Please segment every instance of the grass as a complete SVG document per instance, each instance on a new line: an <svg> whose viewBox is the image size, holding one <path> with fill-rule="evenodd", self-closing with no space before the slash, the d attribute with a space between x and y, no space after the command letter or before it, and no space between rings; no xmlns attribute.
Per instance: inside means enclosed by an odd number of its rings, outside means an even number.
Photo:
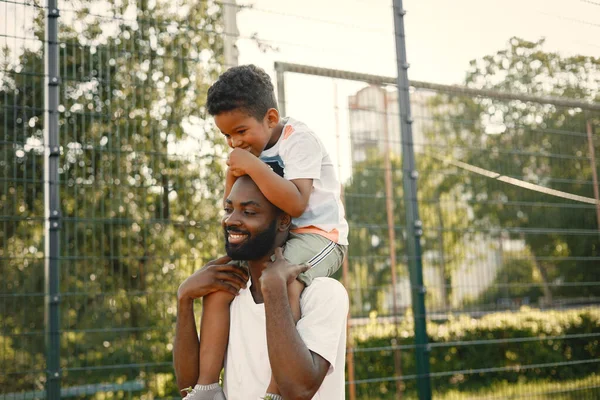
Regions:
<svg viewBox="0 0 600 400"><path fill-rule="evenodd" d="M471 392L452 390L446 392L442 394L434 394L434 400L446 400L467 399L472 400L487 399L536 399L573 400L596 399L600 398L600 374L593 374L584 378L565 381L556 381L544 380L516 383L503 382L486 388Z"/></svg>
<svg viewBox="0 0 600 400"><path fill-rule="evenodd" d="M432 380L433 400L508 400L517 399L540 400L546 399L559 400L593 400L600 399L600 374L594 373L586 377L564 381L539 380L524 382L505 382L494 384L488 387L471 390L461 390L453 389L442 392L436 392L434 382ZM398 399L393 393L389 392L384 395L367 395L359 396L358 400L387 400ZM401 400L417 400L416 392L405 392ZM348 389L346 398L348 398Z"/></svg>

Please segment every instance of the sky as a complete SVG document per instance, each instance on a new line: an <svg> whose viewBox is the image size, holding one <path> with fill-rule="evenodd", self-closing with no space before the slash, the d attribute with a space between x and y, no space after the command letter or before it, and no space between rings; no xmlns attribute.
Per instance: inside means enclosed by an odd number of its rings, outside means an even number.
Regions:
<svg viewBox="0 0 600 400"><path fill-rule="evenodd" d="M410 0L402 2L406 11L405 26L408 60L411 65L408 76L412 79L451 84L462 82L470 60L492 53L503 48L513 35L533 41L545 36L548 50L569 54L600 54L600 0ZM396 75L392 1L370 0L305 0L301 1L255 0L248 2L241 0L238 4L254 4L254 8L241 11L238 16L240 63L253 62L272 69L272 61L277 60L391 76ZM261 53L249 38L255 33L281 51L266 55Z"/></svg>
<svg viewBox="0 0 600 400"><path fill-rule="evenodd" d="M407 57L410 67L408 71L409 79L446 84L463 84L470 60L477 59L507 47L509 39L514 36L533 41L545 38L545 50L567 54L600 55L600 0L404 0ZM237 41L240 64L254 63L265 69L276 83L273 65L275 61L279 61L394 77L397 73L392 0L304 0L300 1L264 0L238 0L238 4L253 4L252 8L238 12L237 22L240 35ZM349 96L365 85L357 83L286 73L286 113L305 122L317 132L340 168L338 172L344 182L350 175L347 104ZM252 38L253 34L277 50L262 52Z"/></svg>
<svg viewBox="0 0 600 400"><path fill-rule="evenodd" d="M462 84L470 61L495 52L506 47L510 37L517 36L531 41L546 38L546 50L565 54L600 55L600 0L405 0L403 4L406 11L405 26L409 79L446 84ZM237 41L240 64L253 63L263 67L275 79L273 63L280 61L395 77L397 72L392 0L237 0L237 4L253 6L243 7L236 17L240 35ZM347 99L365 84L286 73L286 113L305 122L319 134L340 169L343 181L350 175ZM0 21L5 25L3 32L17 36L33 20L30 8L17 7L5 2L0 9ZM275 50L262 52L253 39L254 35ZM9 44L13 40L5 38L1 42Z"/></svg>

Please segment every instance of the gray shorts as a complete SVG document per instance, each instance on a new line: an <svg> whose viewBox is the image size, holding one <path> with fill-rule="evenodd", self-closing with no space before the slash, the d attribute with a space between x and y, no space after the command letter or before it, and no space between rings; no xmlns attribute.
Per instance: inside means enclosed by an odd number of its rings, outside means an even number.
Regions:
<svg viewBox="0 0 600 400"><path fill-rule="evenodd" d="M285 245L283 253L285 258L292 264L308 264L311 268L297 277L302 282L307 286L311 284L314 278L319 277L327 277L331 276L340 268L347 253L347 246L338 244L318 234L310 233L297 233L291 233Z"/></svg>

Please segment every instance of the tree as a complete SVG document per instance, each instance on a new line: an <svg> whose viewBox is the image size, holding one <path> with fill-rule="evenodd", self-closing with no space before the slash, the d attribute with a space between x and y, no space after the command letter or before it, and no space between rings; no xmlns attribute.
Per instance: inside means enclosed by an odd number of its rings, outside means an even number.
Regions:
<svg viewBox="0 0 600 400"><path fill-rule="evenodd" d="M349 256L351 260L350 273L353 282L352 287L358 287L362 290L351 292L353 310L353 315L362 315L372 310L386 310L391 313L390 304L384 304L385 295L390 295L389 288L391 284L390 243L387 227L385 168L384 157L376 151L369 151L366 160L354 164L352 178L345 187L344 192L347 218L350 225L349 240ZM452 274L464 257L464 253L459 249L462 244L459 235L454 234L453 230L466 227L466 211L457 207L444 207L451 199L456 189L451 183L455 181L439 173L440 161L425 153L419 153L417 157L419 176L419 211L425 229L421 240L423 255L423 268L435 268L439 270L441 287L429 285L428 300L430 308L445 307L452 303ZM403 193L401 160L399 155L392 155L389 160L392 173L391 185L393 200L393 210L397 267L396 273L399 279L408 276L405 241L405 229L406 219ZM396 293L405 299L410 297L412 293Z"/></svg>
<svg viewBox="0 0 600 400"><path fill-rule="evenodd" d="M352 179L344 188L344 194L347 218L350 226L348 255L350 262L350 274L353 288L350 292L353 316L368 315L369 311L387 309L391 313L391 309L384 304L385 296L391 282L390 245L387 227L386 198L384 174L385 168L383 157L372 151L364 161L354 165ZM400 162L398 158L392 158L392 184L394 196L394 222L396 234L397 272L399 276L405 275L401 256L403 252L402 227L404 223L402 200L402 187Z"/></svg>
<svg viewBox="0 0 600 400"><path fill-rule="evenodd" d="M559 108L553 105L468 97L441 93L434 101L439 141L449 150L447 155L438 155L489 171L546 187L586 197L593 197L592 176L584 124L599 115L576 109ZM587 284L600 281L600 270L591 266L600 254L600 244L594 206L573 201L470 172L450 163L447 168L462 179L452 184L463 193L462 198L473 212L472 226L481 231L498 232L503 229L508 231L512 239L525 241L534 265L542 280L545 302L550 302L555 295L574 297L599 296L598 286ZM513 37L506 49L472 62L465 81L467 87L541 96L557 96L599 102L600 59L589 56L563 56L543 51L544 41L531 42Z"/></svg>
<svg viewBox="0 0 600 400"><path fill-rule="evenodd" d="M196 268L222 251L218 203L222 197L224 143L205 119L204 103L208 86L222 69L222 48L220 2L140 2L89 3L76 11L62 11L60 32L61 94L60 142L62 147L60 176L63 219L61 234L61 313L63 386L144 379L155 393L175 393L170 365L177 285ZM5 229L0 235L0 257L8 261L3 273L4 293L24 294L2 316L2 325L15 336L1 339L18 360L39 360L29 365L43 365L43 291L43 160L41 151L43 119L43 53L41 48L24 48L16 63L5 57L5 76L0 91L5 106L0 118L0 137L7 138L1 150L3 221ZM43 388L44 373L12 379L19 366L6 358L1 362L0 386L8 392ZM43 12L38 13L34 35L43 38ZM24 333L35 331L35 341ZM101 16L90 11L104 8ZM156 379L158 373L166 374L166 378Z"/></svg>

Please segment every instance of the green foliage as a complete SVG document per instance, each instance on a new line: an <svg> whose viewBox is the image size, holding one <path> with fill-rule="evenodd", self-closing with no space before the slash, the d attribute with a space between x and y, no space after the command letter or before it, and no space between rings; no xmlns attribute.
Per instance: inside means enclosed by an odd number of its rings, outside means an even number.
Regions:
<svg viewBox="0 0 600 400"><path fill-rule="evenodd" d="M512 383L542 379L558 381L578 378L597 371L600 352L600 311L596 309L585 309L565 311L540 311L524 308L519 312L489 314L478 319L463 315L443 323L429 323L427 328L432 346L430 354L432 385L438 393L448 390L469 391L505 382ZM410 346L414 344L412 317L406 319L397 327L391 324L380 324L374 319L370 325L353 328L351 340L356 351L354 355L355 380L398 376L394 367L394 351L389 348L393 344ZM358 398L384 398L395 391L395 382L357 384ZM402 362L402 376L415 374L414 348L400 349ZM407 393L415 392L415 380L404 380ZM569 362L591 360L591 362L578 364ZM374 351L361 351L361 349L378 349ZM436 378L435 373L444 373Z"/></svg>
<svg viewBox="0 0 600 400"><path fill-rule="evenodd" d="M122 18L105 18L78 4L69 5L61 15L59 60L61 77L59 119L61 151L59 176L62 218L60 274L61 308L61 364L64 387L90 383L115 382L143 378L151 387L165 371L172 374L170 345L174 335L175 293L182 280L222 250L218 203L222 196L224 142L205 118L204 103L208 86L222 69L222 38L214 32L221 29L220 5L213 2L141 2L107 3L104 15L113 12ZM0 230L0 258L3 264L2 306L2 348L13 357L0 359L0 387L7 392L40 389L44 386L44 341L43 186L44 64L43 49L34 46L21 49L18 58L3 57L4 76L0 88L0 98L5 107L0 115L0 165L3 179L0 194L3 226ZM160 378L162 387L152 387L153 392L178 393L170 379ZM44 37L43 9L39 9L34 32L28 34Z"/></svg>
<svg viewBox="0 0 600 400"><path fill-rule="evenodd" d="M431 141L428 152L439 159L458 161L504 176L593 199L592 168L589 161L589 145L586 133L586 121L597 123L600 114L545 104L497 100L483 97L477 98L451 94L440 94L431 100L433 124L428 134ZM461 195L454 197L454 202L466 204L470 215L469 228L484 232L506 230L510 239L524 241L543 284L545 302L549 303L556 297L596 297L600 295L599 286L588 283L600 281L600 270L595 265L600 254L600 241L594 205L569 200L504 182L461 169L451 162L441 167L454 178L443 184L455 188ZM594 102L600 100L600 58L585 56L566 57L543 51L543 40L532 42L513 37L506 49L472 62L465 82L468 87L541 96L556 96ZM441 154L440 149L444 147L446 154ZM596 153L600 153L595 140Z"/></svg>
<svg viewBox="0 0 600 400"><path fill-rule="evenodd" d="M349 269L352 281L361 287L361 291L350 292L353 296L351 300L352 314L356 316L367 315L371 309L381 310L384 308L381 287L391 282L390 253L390 237L388 233L386 208L385 167L383 157L377 153L371 152L365 161L354 166L352 180L346 186L344 190L347 217L350 227L348 256L350 264ZM404 242L401 228L404 224L404 217L402 195L402 185L401 166L399 158L393 156L390 162L392 171L391 176L392 183L394 215L393 219L396 231L396 254L400 265L400 255L404 253ZM398 267L396 272L400 275L404 274L405 268Z"/></svg>
<svg viewBox="0 0 600 400"><path fill-rule="evenodd" d="M344 191L347 218L350 226L349 243L350 278L354 285L362 290L351 291L352 300L351 304L353 316L368 315L370 311L376 310L380 313L392 313L389 304L384 303L384 287L391 287L390 236L388 230L388 218L386 204L385 160L383 155L371 150L367 155L366 160L355 164L351 181L345 186ZM424 267L437 267L445 284L439 294L433 290L431 299L444 304L449 303L452 295L451 275L453 270L459 267L465 256L462 246L461 236L455 231L468 228L467 210L463 207L447 207L451 199L459 194L459 188L452 185L457 179L447 178L439 173L440 161L428 154L419 154L418 163L419 178L420 214L425 228L421 243L423 252L438 255L432 260L426 257L423 261ZM406 219L404 202L401 159L393 153L390 158L390 189L392 196L391 204L395 236L396 272L398 277L407 277L405 231ZM446 254L445 258L439 254ZM433 229L438 227L446 229Z"/></svg>
<svg viewBox="0 0 600 400"><path fill-rule="evenodd" d="M492 304L501 306L503 300L509 300L512 302L517 302L531 304L537 304L539 299L543 297L542 280L536 273L533 261L529 259L515 258L510 258L506 260L498 271L494 280L488 288L473 301L473 305L485 305Z"/></svg>

